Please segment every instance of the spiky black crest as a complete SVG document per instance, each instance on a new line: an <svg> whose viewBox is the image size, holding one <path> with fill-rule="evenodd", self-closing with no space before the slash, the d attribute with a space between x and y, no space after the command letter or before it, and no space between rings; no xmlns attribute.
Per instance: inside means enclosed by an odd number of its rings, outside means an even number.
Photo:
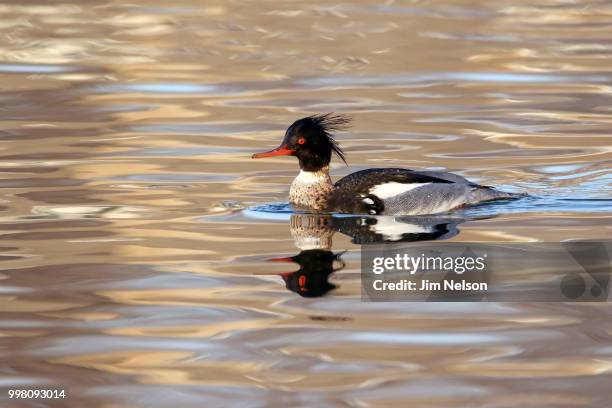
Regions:
<svg viewBox="0 0 612 408"><path fill-rule="evenodd" d="M333 133L348 129L351 123L351 117L346 115L332 113L329 113L310 116L304 119L310 120L321 129L322 133L326 136L330 143L333 152L346 164L345 153L333 137Z"/></svg>

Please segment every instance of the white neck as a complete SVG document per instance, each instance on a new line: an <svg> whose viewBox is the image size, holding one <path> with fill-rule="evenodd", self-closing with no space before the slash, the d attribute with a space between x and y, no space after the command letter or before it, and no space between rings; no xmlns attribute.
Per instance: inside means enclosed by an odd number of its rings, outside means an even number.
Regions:
<svg viewBox="0 0 612 408"><path fill-rule="evenodd" d="M299 174L296 176L295 180L301 184L317 184L322 183L331 182L329 174L329 167L325 167L317 171L310 171L300 170Z"/></svg>

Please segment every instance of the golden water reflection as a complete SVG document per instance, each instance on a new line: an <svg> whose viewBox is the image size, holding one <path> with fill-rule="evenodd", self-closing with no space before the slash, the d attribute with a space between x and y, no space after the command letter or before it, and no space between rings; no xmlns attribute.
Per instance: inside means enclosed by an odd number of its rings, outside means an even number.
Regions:
<svg viewBox="0 0 612 408"><path fill-rule="evenodd" d="M605 304L373 304L360 302L359 244L384 239L440 239L470 242L511 242L610 239L611 90L609 28L610 4L604 1L484 2L411 1L326 3L215 1L137 1L93 0L59 4L29 0L0 4L0 96L2 100L0 160L1 288L0 354L3 386L50 386L67 389L67 407L336 406L571 406L600 407L610 400L611 309ZM337 136L347 152L351 168L333 162L333 178L367 167L381 166L445 168L479 181L539 197L461 219L448 220L423 234L424 224L393 220L386 224L298 222L289 215L249 214L253 205L285 201L289 184L297 169L293 159L250 161L250 154L277 144L287 125L298 117L328 111L347 113L354 117L354 128ZM317 271L322 296L299 296L310 287L309 262L266 262L319 250L332 255ZM527 278L528 273L507 276L508 280Z"/></svg>

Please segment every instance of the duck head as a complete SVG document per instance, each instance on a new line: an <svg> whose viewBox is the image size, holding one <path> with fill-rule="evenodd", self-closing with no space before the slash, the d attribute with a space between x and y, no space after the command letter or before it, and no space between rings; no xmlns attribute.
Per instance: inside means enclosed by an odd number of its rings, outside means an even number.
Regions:
<svg viewBox="0 0 612 408"><path fill-rule="evenodd" d="M329 165L333 152L346 163L344 153L333 138L333 132L347 128L350 122L350 117L329 113L321 115L314 115L297 120L288 128L280 145L275 149L265 152L253 154L252 158L261 158L277 156L297 156L301 170L315 172Z"/></svg>

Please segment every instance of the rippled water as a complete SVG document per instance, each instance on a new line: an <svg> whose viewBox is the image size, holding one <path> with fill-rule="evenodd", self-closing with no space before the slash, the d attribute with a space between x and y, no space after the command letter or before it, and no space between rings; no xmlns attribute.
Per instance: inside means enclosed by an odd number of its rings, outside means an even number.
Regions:
<svg viewBox="0 0 612 408"><path fill-rule="evenodd" d="M31 402L31 406L110 407L416 406L425 407L603 407L612 399L612 309L606 304L361 303L358 244L384 239L443 239L463 241L549 241L611 238L611 200L612 8L608 1L543 0L538 2L432 1L367 2L131 1L92 0L68 2L0 1L0 159L1 285L0 380L3 387L65 388L68 396L62 403ZM330 111L351 114L355 127L337 137L348 153L350 168L334 163L333 177L372 166L448 169L480 182L533 196L517 202L482 206L442 219L382 220L321 217L290 213L284 203L297 164L291 159L250 161L250 153L276 146L287 125L301 116ZM305 253L302 264L265 261ZM289 273L305 267L316 271L306 278ZM376 230L384 222L393 223L391 230ZM5 400L2 406L30 406Z"/></svg>

